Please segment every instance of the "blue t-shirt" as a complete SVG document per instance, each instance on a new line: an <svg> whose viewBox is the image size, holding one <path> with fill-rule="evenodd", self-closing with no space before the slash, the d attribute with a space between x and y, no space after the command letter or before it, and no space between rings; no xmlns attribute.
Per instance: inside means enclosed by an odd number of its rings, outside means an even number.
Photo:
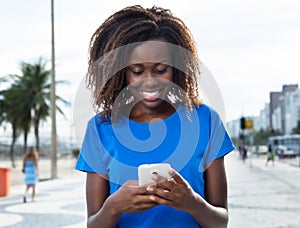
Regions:
<svg viewBox="0 0 300 228"><path fill-rule="evenodd" d="M119 120L113 124L110 122L100 122L98 117L94 116L88 123L80 154L76 165L76 169L87 172L93 172L107 175L109 179L110 189L110 194L116 192L122 184L129 180L138 180L138 176L137 167L142 164L159 163L168 163L188 181L194 191L198 193L205 198L204 187L204 173L206 163L210 162L225 155L235 149L222 122L217 113L211 108L203 104L199 108L188 111L182 106L178 107L177 111L167 118L162 120L151 123L143 123L133 121L124 116L120 116ZM200 227L192 216L184 212L164 205L160 205L140 213L124 214L122 215L117 227Z"/></svg>

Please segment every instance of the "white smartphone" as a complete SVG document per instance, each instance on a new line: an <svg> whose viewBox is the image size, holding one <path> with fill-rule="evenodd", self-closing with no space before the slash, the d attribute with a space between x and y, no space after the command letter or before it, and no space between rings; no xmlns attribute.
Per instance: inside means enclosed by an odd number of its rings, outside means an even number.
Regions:
<svg viewBox="0 0 300 228"><path fill-rule="evenodd" d="M171 177L169 173L170 168L171 170L171 165L167 163L159 163L155 164L143 164L138 167L138 172L139 184L140 186L152 183L154 182L152 179L152 174L157 174L167 179Z"/></svg>

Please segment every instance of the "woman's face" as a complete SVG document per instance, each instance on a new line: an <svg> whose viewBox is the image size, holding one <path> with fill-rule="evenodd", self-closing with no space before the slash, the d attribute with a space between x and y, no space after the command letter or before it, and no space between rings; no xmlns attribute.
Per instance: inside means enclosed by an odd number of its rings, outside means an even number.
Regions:
<svg viewBox="0 0 300 228"><path fill-rule="evenodd" d="M126 79L129 89L137 101L143 105L148 108L155 108L159 106L161 102L167 99L167 95L169 91L170 85L173 80L173 70L170 63L171 59L167 44L163 42L148 41L150 42L145 42L138 46L134 48L129 58L129 62L128 66L126 70Z"/></svg>

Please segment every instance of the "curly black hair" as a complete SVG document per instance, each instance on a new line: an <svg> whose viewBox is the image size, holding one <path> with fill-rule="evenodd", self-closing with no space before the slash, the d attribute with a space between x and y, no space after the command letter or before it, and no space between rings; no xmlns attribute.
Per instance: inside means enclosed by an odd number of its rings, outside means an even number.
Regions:
<svg viewBox="0 0 300 228"><path fill-rule="evenodd" d="M191 108L200 104L198 89L197 78L200 74L199 63L196 46L192 36L189 30L182 20L172 14L170 10L159 7L145 8L138 5L125 8L115 13L103 22L91 37L89 49L89 66L87 76L87 86L91 89L94 107L97 112L101 110L101 120L111 120L112 109L117 97L121 92L127 86L125 76L125 68L121 69L126 63L126 55L121 47L139 42L155 40L164 41L170 44L175 45L187 51L180 54L179 58L185 70L183 71L173 67L173 82L182 90L174 93L177 100L183 102L186 108ZM122 104L126 103L127 96L123 95Z"/></svg>

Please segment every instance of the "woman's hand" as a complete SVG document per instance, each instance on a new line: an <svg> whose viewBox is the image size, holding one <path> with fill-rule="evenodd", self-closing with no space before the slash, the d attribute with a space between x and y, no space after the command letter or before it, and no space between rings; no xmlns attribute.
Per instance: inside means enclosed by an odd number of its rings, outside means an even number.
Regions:
<svg viewBox="0 0 300 228"><path fill-rule="evenodd" d="M173 169L169 172L172 177L171 179L167 180L157 175L153 175L153 180L158 184L154 185L150 185L146 188L149 194L150 192L149 199L158 204L167 205L179 210L188 211L192 209L196 202L196 198L198 195L193 190L188 183L180 174L176 172Z"/></svg>
<svg viewBox="0 0 300 228"><path fill-rule="evenodd" d="M150 199L147 190L147 186L138 186L138 181L128 181L122 186L121 186L119 190L112 195L108 197L105 204L109 204L109 208L110 208L115 211L113 212L119 214L126 212L127 213L132 213L141 212L149 209L157 205L157 203Z"/></svg>
<svg viewBox="0 0 300 228"><path fill-rule="evenodd" d="M192 215L201 227L227 227L228 222L227 199L227 183L223 156L210 164L209 165L205 172L205 189L206 199L202 198L198 193L194 191L185 179L179 174L171 169L170 174L174 177L169 180L163 179L159 176L155 178L157 184L149 185L147 189L149 193L149 199L156 203L170 206L176 209L184 211Z"/></svg>

